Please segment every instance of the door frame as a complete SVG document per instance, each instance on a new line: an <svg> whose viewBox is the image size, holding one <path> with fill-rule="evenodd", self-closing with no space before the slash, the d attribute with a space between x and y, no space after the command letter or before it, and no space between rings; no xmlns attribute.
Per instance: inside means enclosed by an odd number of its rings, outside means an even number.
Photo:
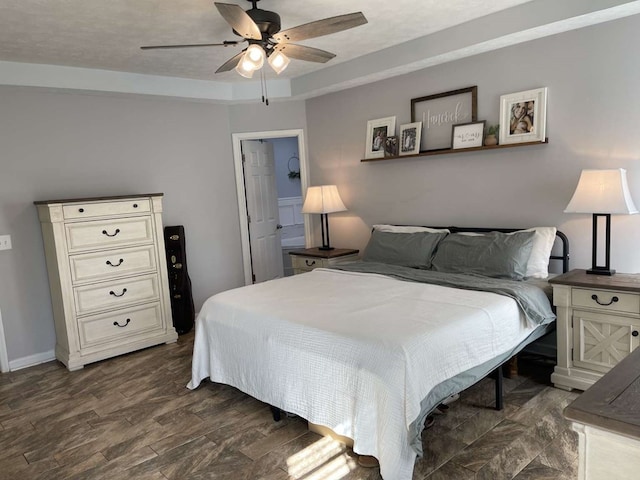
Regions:
<svg viewBox="0 0 640 480"><path fill-rule="evenodd" d="M304 197L309 181L309 175L304 135L304 131L300 129L293 129L289 130L283 130L256 132L234 133L232 137L233 152L236 182L243 262L245 285L253 284L252 277L251 256L246 195L242 157L241 142L245 140L265 140L277 138L296 137L298 144L298 152L300 169L301 192ZM307 215L304 215L305 244L308 249L311 236L311 226Z"/></svg>
<svg viewBox="0 0 640 480"><path fill-rule="evenodd" d="M2 320L1 310L0 313L0 372L5 373L10 371L10 366L7 352L5 335Z"/></svg>

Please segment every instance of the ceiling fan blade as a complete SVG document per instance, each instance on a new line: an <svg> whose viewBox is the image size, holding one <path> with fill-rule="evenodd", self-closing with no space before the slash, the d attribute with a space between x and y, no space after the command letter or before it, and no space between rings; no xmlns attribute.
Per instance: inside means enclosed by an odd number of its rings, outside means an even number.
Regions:
<svg viewBox="0 0 640 480"><path fill-rule="evenodd" d="M220 73L232 70L236 67L241 58L244 53L244 49L243 51L239 53L225 62L225 63L216 70L215 73Z"/></svg>
<svg viewBox="0 0 640 480"><path fill-rule="evenodd" d="M286 43L279 44L274 47L277 51L280 51L288 57L300 60L319 63L326 63L337 55L330 52L311 47Z"/></svg>
<svg viewBox="0 0 640 480"><path fill-rule="evenodd" d="M221 46L225 47L230 46L234 46L240 43L239 41L225 41L222 43L216 43L194 44L170 45L143 46L139 48L143 50L162 49L188 48L196 47L200 47Z"/></svg>
<svg viewBox="0 0 640 480"><path fill-rule="evenodd" d="M272 36L278 42L298 41L317 37L335 33L362 25L368 23L366 17L360 12L348 14L328 18L321 20L312 22L281 31Z"/></svg>
<svg viewBox="0 0 640 480"><path fill-rule="evenodd" d="M213 2L221 15L232 28L241 36L248 39L260 40L263 38L259 28L250 16L239 6L235 4L229 4L217 2Z"/></svg>

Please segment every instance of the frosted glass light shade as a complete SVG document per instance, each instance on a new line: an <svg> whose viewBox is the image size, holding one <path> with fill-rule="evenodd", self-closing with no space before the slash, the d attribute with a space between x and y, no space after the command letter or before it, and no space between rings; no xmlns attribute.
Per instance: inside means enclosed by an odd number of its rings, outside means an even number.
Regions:
<svg viewBox="0 0 640 480"><path fill-rule="evenodd" d="M564 211L566 213L584 213L623 214L634 214L638 212L629 191L625 169L593 170L582 170L578 184L572 198Z"/></svg>
<svg viewBox="0 0 640 480"><path fill-rule="evenodd" d="M235 69L237 73L246 78L252 78L255 70L255 65L250 61L246 54L242 56Z"/></svg>
<svg viewBox="0 0 640 480"><path fill-rule="evenodd" d="M263 67L265 57L265 53L263 49L260 45L256 44L251 44L247 49L245 53L245 57L251 62L252 62L254 66L254 70L258 70Z"/></svg>
<svg viewBox="0 0 640 480"><path fill-rule="evenodd" d="M268 62L272 69L278 74L285 70L290 62L290 59L280 51L275 51L268 57Z"/></svg>
<svg viewBox="0 0 640 480"><path fill-rule="evenodd" d="M347 210L339 195L336 185L326 185L322 186L316 186L308 187L302 210L302 213L323 214L343 211Z"/></svg>

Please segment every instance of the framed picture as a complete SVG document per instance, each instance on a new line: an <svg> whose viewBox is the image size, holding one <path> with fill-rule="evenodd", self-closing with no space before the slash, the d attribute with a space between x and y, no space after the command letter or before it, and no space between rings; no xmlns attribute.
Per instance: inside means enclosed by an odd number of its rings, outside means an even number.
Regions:
<svg viewBox="0 0 640 480"><path fill-rule="evenodd" d="M411 100L411 122L421 121L424 132L420 144L419 151L448 149L452 148L452 141L451 134L453 125L462 123L475 122L477 118L477 86L470 87L417 98Z"/></svg>
<svg viewBox="0 0 640 480"><path fill-rule="evenodd" d="M400 136L400 142L399 155L405 155L418 154L420 149L422 122L416 122L408 124L402 125L401 124L399 138Z"/></svg>
<svg viewBox="0 0 640 480"><path fill-rule="evenodd" d="M539 141L544 141L546 137L546 117L547 87L504 95L500 96L500 144L508 144Z"/></svg>
<svg viewBox="0 0 640 480"><path fill-rule="evenodd" d="M398 136L387 136L384 141L384 156L389 157L398 156Z"/></svg>
<svg viewBox="0 0 640 480"><path fill-rule="evenodd" d="M395 130L396 116L367 121L368 122L367 127L366 144L365 159L384 157L384 138L395 135Z"/></svg>
<svg viewBox="0 0 640 480"><path fill-rule="evenodd" d="M483 146L484 134L486 121L481 121L479 122L473 122L455 125L452 128L452 149L458 149Z"/></svg>

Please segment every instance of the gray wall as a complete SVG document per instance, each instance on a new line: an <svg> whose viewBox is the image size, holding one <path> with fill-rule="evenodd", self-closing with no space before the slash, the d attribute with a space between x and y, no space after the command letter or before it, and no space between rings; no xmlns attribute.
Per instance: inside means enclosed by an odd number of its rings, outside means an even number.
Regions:
<svg viewBox="0 0 640 480"><path fill-rule="evenodd" d="M231 140L231 133L305 128L305 106L303 101L276 102L267 107L256 105L228 106L159 97L98 95L0 86L0 234L12 235L13 250L0 252L0 303L10 361L35 361L54 350L55 337L40 228L33 200L160 192L164 193L164 225L184 225L187 245L187 256L196 309L212 294L244 284L237 195Z"/></svg>
<svg viewBox="0 0 640 480"><path fill-rule="evenodd" d="M371 224L382 222L406 224L515 227L556 225L569 236L572 247L572 267L583 268L591 266L591 215L563 214L564 209L572 196L582 168L626 168L636 205L640 206L640 138L637 132L640 121L640 64L630 48L640 40L640 16L625 19L550 37L438 66L380 82L312 99L307 102L308 143L310 154L311 184L336 183L349 211L330 215L332 244L337 247L365 247ZM478 120L499 123L499 95L546 86L548 90L548 145L363 163L367 120L396 115L397 127L410 121L410 99L473 85L478 85ZM640 215L612 217L612 267L624 272L640 272Z"/></svg>
<svg viewBox="0 0 640 480"><path fill-rule="evenodd" d="M0 167L0 234L12 234L13 250L0 252L0 269L1 273L0 302L10 360L46 353L54 348L55 338L41 235L34 200L156 192L164 192L164 225L185 225L188 263L197 309L210 294L244 284L243 277L233 159L231 149L228 106L224 106L167 99L55 93L31 89L0 87Z"/></svg>

